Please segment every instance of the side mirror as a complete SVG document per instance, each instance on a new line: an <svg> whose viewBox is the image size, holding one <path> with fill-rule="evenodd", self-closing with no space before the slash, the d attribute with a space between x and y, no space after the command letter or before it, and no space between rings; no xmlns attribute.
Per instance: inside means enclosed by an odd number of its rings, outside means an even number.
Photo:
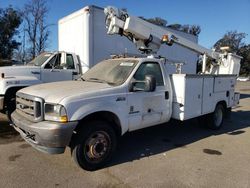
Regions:
<svg viewBox="0 0 250 188"><path fill-rule="evenodd" d="M150 75L146 75L144 81L133 81L129 86L129 91L132 92L140 91L151 92L155 91L156 87L156 80L154 76Z"/></svg>
<svg viewBox="0 0 250 188"><path fill-rule="evenodd" d="M145 86L144 91L148 92L152 92L155 91L156 87L156 78L152 75L146 75L145 78Z"/></svg>

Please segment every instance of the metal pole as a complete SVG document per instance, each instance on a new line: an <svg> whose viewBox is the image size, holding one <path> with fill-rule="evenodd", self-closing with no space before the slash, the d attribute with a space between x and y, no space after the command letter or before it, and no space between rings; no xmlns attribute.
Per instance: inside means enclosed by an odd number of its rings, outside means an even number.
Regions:
<svg viewBox="0 0 250 188"><path fill-rule="evenodd" d="M206 68L206 61L207 57L206 54L203 54L203 58L202 67L202 72L204 75Z"/></svg>

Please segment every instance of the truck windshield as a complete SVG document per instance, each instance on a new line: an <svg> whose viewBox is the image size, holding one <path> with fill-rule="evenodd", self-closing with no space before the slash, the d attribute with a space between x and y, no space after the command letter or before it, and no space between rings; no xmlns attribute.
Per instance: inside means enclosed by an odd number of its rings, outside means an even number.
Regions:
<svg viewBox="0 0 250 188"><path fill-rule="evenodd" d="M138 62L139 61L134 60L122 59L113 59L111 60L106 60L99 63L93 67L82 76L82 80L93 82L100 82L107 83L111 85L120 85L125 82L128 77Z"/></svg>
<svg viewBox="0 0 250 188"><path fill-rule="evenodd" d="M26 64L28 65L41 66L48 58L52 56L52 53L43 53L41 54L28 63Z"/></svg>

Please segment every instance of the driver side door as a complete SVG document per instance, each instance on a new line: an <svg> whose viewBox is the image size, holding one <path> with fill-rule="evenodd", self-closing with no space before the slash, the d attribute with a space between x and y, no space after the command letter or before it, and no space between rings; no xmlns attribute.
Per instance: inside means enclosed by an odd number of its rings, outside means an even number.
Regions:
<svg viewBox="0 0 250 188"><path fill-rule="evenodd" d="M49 62L45 65L44 69L42 69L41 78L42 82L46 83L51 82L61 81L72 80L73 78L73 74L76 72L73 58L72 54L60 53L54 55Z"/></svg>
<svg viewBox="0 0 250 188"><path fill-rule="evenodd" d="M143 62L139 67L133 77L134 81L143 81L146 75L153 75L156 79L156 87L155 91L151 92L147 92L143 90L144 88L144 83L142 82L137 83L133 86L138 89L128 93L128 117L129 129L130 131L147 127L164 122L166 121L170 114L170 105L169 94L166 86L164 83L163 75L162 73L160 64L157 62Z"/></svg>

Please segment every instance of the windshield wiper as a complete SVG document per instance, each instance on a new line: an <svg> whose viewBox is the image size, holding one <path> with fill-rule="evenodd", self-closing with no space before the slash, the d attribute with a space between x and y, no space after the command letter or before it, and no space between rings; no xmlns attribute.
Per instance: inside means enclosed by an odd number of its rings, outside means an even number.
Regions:
<svg viewBox="0 0 250 188"><path fill-rule="evenodd" d="M85 81L90 81L91 82L92 81L93 82L106 83L110 85L114 84L114 83L106 81L107 80L103 80L98 78L90 78Z"/></svg>
<svg viewBox="0 0 250 188"><path fill-rule="evenodd" d="M90 78L86 81L91 81L103 83L107 83L107 81L97 78Z"/></svg>

